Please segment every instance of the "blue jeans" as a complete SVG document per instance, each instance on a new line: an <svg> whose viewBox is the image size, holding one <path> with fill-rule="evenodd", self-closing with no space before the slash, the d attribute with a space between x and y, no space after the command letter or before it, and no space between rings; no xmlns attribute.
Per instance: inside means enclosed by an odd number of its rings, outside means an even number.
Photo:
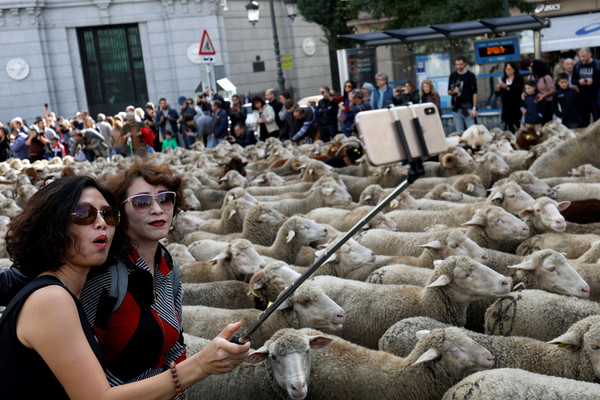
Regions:
<svg viewBox="0 0 600 400"><path fill-rule="evenodd" d="M470 113L466 116L463 115L462 110L458 109L460 110L453 112L452 116L453 116L454 127L456 132L462 132L475 123L474 118L471 117Z"/></svg>
<svg viewBox="0 0 600 400"><path fill-rule="evenodd" d="M225 139L223 138L213 138L213 137L209 135L207 139L207 144L206 148L208 148L208 149L216 147L218 143L219 143Z"/></svg>

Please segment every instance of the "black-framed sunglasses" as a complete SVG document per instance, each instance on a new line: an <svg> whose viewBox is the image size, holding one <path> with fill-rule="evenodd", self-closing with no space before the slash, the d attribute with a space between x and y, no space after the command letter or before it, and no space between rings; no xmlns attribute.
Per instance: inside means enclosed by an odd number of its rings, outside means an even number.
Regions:
<svg viewBox="0 0 600 400"><path fill-rule="evenodd" d="M175 203L176 197L176 193L172 191L166 191L160 193L156 195L144 194L140 194L134 195L126 199L122 202L123 204L129 201L136 212L141 213L147 212L152 206L155 198L162 210L171 210Z"/></svg>
<svg viewBox="0 0 600 400"><path fill-rule="evenodd" d="M104 206L99 210L90 204L82 203L76 206L75 210L71 214L73 223L79 225L88 225L93 224L96 220L99 211L107 225L113 226L117 226L120 220L120 214L119 210L109 206Z"/></svg>

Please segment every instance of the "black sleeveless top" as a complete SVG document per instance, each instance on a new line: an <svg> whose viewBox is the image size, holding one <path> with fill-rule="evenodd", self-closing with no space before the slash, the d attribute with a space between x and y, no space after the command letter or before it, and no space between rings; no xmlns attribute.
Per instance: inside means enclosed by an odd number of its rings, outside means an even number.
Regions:
<svg viewBox="0 0 600 400"><path fill-rule="evenodd" d="M69 292L75 301L84 333L94 353L102 365L103 357L99 346L78 299L54 276L45 275L37 278L27 284L13 299L4 312L0 321L0 400L21 398L34 399L46 399L51 400L68 399L67 394L48 366L37 352L24 346L19 340L16 333L17 318L26 299L36 290L49 285L59 285Z"/></svg>

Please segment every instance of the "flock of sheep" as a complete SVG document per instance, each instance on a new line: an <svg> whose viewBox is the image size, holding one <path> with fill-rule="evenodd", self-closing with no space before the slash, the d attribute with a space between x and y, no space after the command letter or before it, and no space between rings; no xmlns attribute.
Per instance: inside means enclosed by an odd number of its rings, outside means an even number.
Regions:
<svg viewBox="0 0 600 400"><path fill-rule="evenodd" d="M251 337L253 350L249 360L230 374L207 377L188 390L188 398L251 399L596 399L600 398L600 213L600 123L575 133L553 120L537 132L508 132L476 126L448 138L449 148L436 162L425 162L425 174L394 200L293 293ZM228 323L242 320L242 329L248 327L308 266L406 178L406 166L370 167L363 156L358 164L334 169L321 160L356 141L339 135L331 142L297 146L273 139L243 148L225 141L209 151L197 143L191 151L179 148L154 155L159 162L167 162L184 177L187 210L177 217L166 241L182 272L185 338L191 355L198 351ZM80 163L69 157L31 164L15 159L0 163L0 239L4 237L8 223L47 177L86 173L105 180L132 161L119 156ZM519 149L519 135L535 135L536 144ZM11 266L4 245L0 240L0 268ZM234 160L244 169L222 170Z"/></svg>

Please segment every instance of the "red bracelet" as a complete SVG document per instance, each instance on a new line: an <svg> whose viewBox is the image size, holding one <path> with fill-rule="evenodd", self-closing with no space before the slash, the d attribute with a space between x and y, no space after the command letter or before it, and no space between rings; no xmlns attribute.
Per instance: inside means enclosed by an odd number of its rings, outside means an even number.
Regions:
<svg viewBox="0 0 600 400"><path fill-rule="evenodd" d="M177 375L176 368L176 364L175 362L171 362L169 366L174 383L175 387L175 391L178 398L181 399L185 399L185 394L182 392L180 383Z"/></svg>

